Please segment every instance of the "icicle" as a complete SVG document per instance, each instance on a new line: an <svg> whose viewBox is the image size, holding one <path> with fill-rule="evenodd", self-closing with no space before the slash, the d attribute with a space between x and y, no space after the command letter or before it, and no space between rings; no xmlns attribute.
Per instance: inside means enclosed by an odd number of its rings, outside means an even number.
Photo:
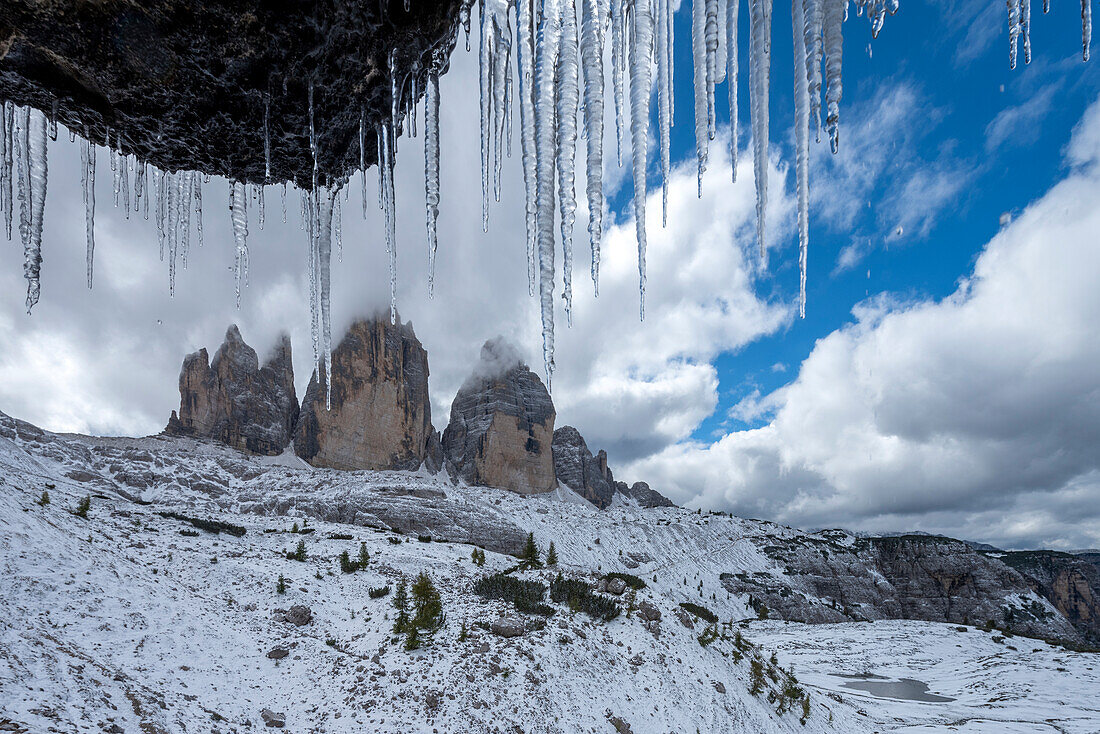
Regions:
<svg viewBox="0 0 1100 734"><path fill-rule="evenodd" d="M336 195L333 200L333 228L338 255L338 259L342 264L343 256L342 233L342 205L340 201L340 197Z"/></svg>
<svg viewBox="0 0 1100 734"><path fill-rule="evenodd" d="M536 250L537 228L535 134L534 83L534 30L531 0L517 0L517 68L519 83L519 99L521 134L521 154L525 191L525 213L529 295L534 296L536 277Z"/></svg>
<svg viewBox="0 0 1100 734"><path fill-rule="evenodd" d="M121 188L122 206L127 220L129 219L130 211L129 207L130 201L129 174L128 176L130 155L122 155L119 160L121 171Z"/></svg>
<svg viewBox="0 0 1100 734"><path fill-rule="evenodd" d="M310 286L311 332L314 361L314 371L319 381L321 377L321 354L320 337L321 317L320 312L318 248L316 220L317 207L316 202L317 190L301 191L301 217L302 225L306 232L309 245L308 252L308 271Z"/></svg>
<svg viewBox="0 0 1100 734"><path fill-rule="evenodd" d="M1082 34L1082 51L1083 60L1087 62L1090 56L1091 36L1092 32L1091 11L1091 4L1092 0L1081 0Z"/></svg>
<svg viewBox="0 0 1100 734"><path fill-rule="evenodd" d="M435 260L437 245L437 224L440 196L439 159L439 112L440 100L439 95L438 72L433 68L429 74L425 103L425 138L424 142L425 162L425 192L428 257L428 290L429 298L434 297Z"/></svg>
<svg viewBox="0 0 1100 734"><path fill-rule="evenodd" d="M548 386L552 383L554 367L554 236L555 174L554 161L556 128L554 79L560 45L560 0L544 0L542 8L543 18L539 25L535 61L534 105L535 119L536 187L536 220L539 263L539 292L542 330L544 365Z"/></svg>
<svg viewBox="0 0 1100 734"><path fill-rule="evenodd" d="M15 113L14 104L9 101L4 101L0 121L2 152L2 160L0 160L0 198L5 203L4 210L6 237L10 242L12 235L12 221L14 209L13 186L15 127Z"/></svg>
<svg viewBox="0 0 1100 734"><path fill-rule="evenodd" d="M201 177L197 175L192 177L193 189L193 197L196 215L196 228L197 242L200 249L203 245L203 222L202 199Z"/></svg>
<svg viewBox="0 0 1100 734"><path fill-rule="evenodd" d="M508 18L508 8L510 3L504 2L503 14L494 19L491 25L493 47L492 52L492 92L491 97L492 113L493 159L493 182L494 200L499 202L504 140L508 102L510 73L511 30Z"/></svg>
<svg viewBox="0 0 1100 734"><path fill-rule="evenodd" d="M318 145L315 128L314 101L314 88L312 80L310 80L308 86L309 140L312 162L312 190L317 190L319 183L319 162Z"/></svg>
<svg viewBox="0 0 1100 734"><path fill-rule="evenodd" d="M239 310L241 299L242 281L247 281L247 277L249 257L247 242L248 229L247 224L247 199L244 182L234 181L231 185L231 213L233 232L236 249L235 266L234 270L235 276L236 303Z"/></svg>
<svg viewBox="0 0 1100 734"><path fill-rule="evenodd" d="M169 275L170 297L174 297L174 290L177 254L178 230L179 226L178 219L178 173L168 173L167 178L166 235L169 257Z"/></svg>
<svg viewBox="0 0 1100 734"><path fill-rule="evenodd" d="M697 196L701 197L703 175L706 169L708 154L708 142L709 114L707 72L708 55L706 45L706 0L693 0L692 11L692 41L694 108L695 119L694 126L697 160Z"/></svg>
<svg viewBox="0 0 1100 734"><path fill-rule="evenodd" d="M257 185L258 203L258 225L260 230L264 230L265 218L265 191L266 187L262 185Z"/></svg>
<svg viewBox="0 0 1100 734"><path fill-rule="evenodd" d="M626 42L624 30L625 26L625 11L624 4L627 0L610 0L610 4L612 51L612 76L614 100L616 119L616 150L618 166L622 165L626 134L624 122L624 83L623 72L625 64Z"/></svg>
<svg viewBox="0 0 1100 734"><path fill-rule="evenodd" d="M556 77L557 132L555 165L558 173L558 192L563 258L563 298L567 324L572 326L572 232L575 220L576 201L575 192L575 159L579 94L579 76L578 33L574 0L560 0L562 16L562 25Z"/></svg>
<svg viewBox="0 0 1100 734"><path fill-rule="evenodd" d="M317 202L317 219L315 223L317 247L320 308L322 335L321 339L325 365L326 409L331 409L331 376L332 372L331 353L330 285L331 281L331 245L334 199L337 193L332 189L326 187L322 190L314 190L313 195Z"/></svg>
<svg viewBox="0 0 1100 734"><path fill-rule="evenodd" d="M771 0L750 0L750 100L756 194L757 234L762 267L766 267L767 255L765 234L768 181L769 109ZM825 0L840 8L843 0Z"/></svg>
<svg viewBox="0 0 1100 734"><path fill-rule="evenodd" d="M147 164L143 162L143 194L144 200L142 205L143 211L143 219L147 221L149 217L149 202L152 196L149 192L150 178L147 168Z"/></svg>
<svg viewBox="0 0 1100 734"><path fill-rule="evenodd" d="M22 135L18 141L20 157L19 176L19 192L21 201L20 232L24 247L24 276L28 283L26 303L28 315L39 300L43 218L47 184L47 123L45 115L28 107L21 110L22 114L17 116Z"/></svg>
<svg viewBox="0 0 1100 734"><path fill-rule="evenodd" d="M57 121L59 106L59 100L55 97L52 101L51 112L49 119L48 132L49 139L52 141L56 141L58 132L58 121Z"/></svg>
<svg viewBox="0 0 1100 734"><path fill-rule="evenodd" d="M117 149L111 148L110 155L114 203L114 207L118 209L121 190L121 167L119 159L119 153Z"/></svg>
<svg viewBox="0 0 1100 734"><path fill-rule="evenodd" d="M177 201L180 206L178 220L182 239L180 248L181 252L183 268L187 269L188 265L190 236L192 197L193 192L192 179L195 174L191 171L183 171L178 176L178 188Z"/></svg>
<svg viewBox="0 0 1100 734"><path fill-rule="evenodd" d="M1030 23L1031 17L1030 0L1022 0L1021 5L1021 30L1023 37L1024 59L1024 64L1029 64L1031 60Z"/></svg>
<svg viewBox="0 0 1100 734"><path fill-rule="evenodd" d="M86 231L86 264L87 286L90 290L93 286L94 234L94 224L95 196L94 184L95 176L95 145L86 138L81 138L82 188L85 207Z"/></svg>
<svg viewBox="0 0 1100 734"><path fill-rule="evenodd" d="M411 74L411 93L408 102L409 133L412 138L417 138L416 111L416 103L418 99L418 79L419 69L418 64L414 62Z"/></svg>
<svg viewBox="0 0 1100 734"><path fill-rule="evenodd" d="M638 250L639 285L639 317L644 321L646 276L645 258L647 245L646 236L645 208L647 188L646 175L651 77L651 60L653 49L653 20L649 2L642 0L634 5L630 61L631 124L633 156L634 207Z"/></svg>
<svg viewBox="0 0 1100 734"><path fill-rule="evenodd" d="M806 292L806 274L808 243L809 173L809 98L807 75L802 72L806 57L805 32L805 21L802 0L792 0L792 18L794 61L794 96L795 100L794 133L796 152L796 167L799 243L799 268L800 272L799 313L801 318L805 318Z"/></svg>
<svg viewBox="0 0 1100 734"><path fill-rule="evenodd" d="M463 0L459 10L459 19L465 33L466 51L470 52L470 36L471 14L471 7L474 0Z"/></svg>
<svg viewBox="0 0 1100 734"><path fill-rule="evenodd" d="M264 96L264 118L263 123L264 145L265 167L265 182L270 181L271 175L271 151L270 128L269 118L270 112L270 98L266 93Z"/></svg>
<svg viewBox="0 0 1100 734"><path fill-rule="evenodd" d="M728 0L726 25L727 39L727 78L730 124L729 151L731 163L731 180L736 183L737 177L739 116L738 101L738 77L739 73L738 58L738 16L739 0ZM796 73L800 73L800 67L796 67Z"/></svg>
<svg viewBox="0 0 1100 734"><path fill-rule="evenodd" d="M135 155L135 177L134 190L135 194L134 199L134 209L135 214L140 210L142 197L145 195L145 189L146 185L145 178L145 164L137 159Z"/></svg>
<svg viewBox="0 0 1100 734"><path fill-rule="evenodd" d="M718 74L717 69L717 53L719 44L718 35L718 0L705 0L705 23L704 28L705 50L705 56L707 120L707 132L708 140L714 139L716 122L715 97L715 87Z"/></svg>
<svg viewBox="0 0 1100 734"><path fill-rule="evenodd" d="M1015 69L1016 65L1018 39L1021 32L1021 0L1007 0L1010 49L1010 69Z"/></svg>
<svg viewBox="0 0 1100 734"><path fill-rule="evenodd" d="M591 253L590 273L595 293L598 297L600 254L602 232L603 196L602 192L604 95L603 82L603 20L600 0L581 0L580 50L584 81L584 120L587 143L586 172L586 193L589 212L589 223L588 228Z"/></svg>
<svg viewBox="0 0 1100 734"><path fill-rule="evenodd" d="M669 0L656 0L657 13L656 34L656 48L658 96L658 121L660 148L660 159L662 183L662 227L667 226L667 213L670 170L671 121L670 96L671 86L669 82L671 59L668 54L669 14Z"/></svg>
<svg viewBox="0 0 1100 734"><path fill-rule="evenodd" d="M284 181L281 188L281 200L282 222L284 225L286 222L286 218L287 210L286 205L287 183L288 182Z"/></svg>
<svg viewBox="0 0 1100 734"><path fill-rule="evenodd" d="M827 113L825 127L830 139L831 150L835 154L839 147L839 106L842 94L842 25L846 12L848 0L824 0L823 41L825 58L826 94Z"/></svg>
<svg viewBox="0 0 1100 734"><path fill-rule="evenodd" d="M367 190L366 173L367 169L366 156L366 149L365 106L361 106L361 110L359 132L360 169L361 173L362 213L363 218L366 219L368 207L367 200ZM284 212L285 210L285 195L284 197Z"/></svg>
<svg viewBox="0 0 1100 734"><path fill-rule="evenodd" d="M820 141L821 119L821 102L823 39L824 0L803 0L805 19L805 40L807 49L806 68L810 101L810 113L813 118L813 128L815 132L815 140Z"/></svg>
<svg viewBox="0 0 1100 734"><path fill-rule="evenodd" d="M394 152L392 143L395 132L392 127L384 127L382 131L382 156L379 164L382 168L384 209L385 219L387 252L389 257L390 291L391 298L390 305L391 324L396 324L397 253L396 249L395 222L396 215L395 206L395 194L393 178Z"/></svg>

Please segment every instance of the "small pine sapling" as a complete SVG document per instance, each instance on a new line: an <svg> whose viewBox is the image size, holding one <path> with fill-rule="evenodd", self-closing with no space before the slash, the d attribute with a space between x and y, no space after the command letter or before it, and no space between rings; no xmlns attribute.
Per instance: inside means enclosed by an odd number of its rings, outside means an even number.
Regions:
<svg viewBox="0 0 1100 734"><path fill-rule="evenodd" d="M286 594L286 581L283 575L280 574L277 581L276 592L281 595Z"/></svg>
<svg viewBox="0 0 1100 734"><path fill-rule="evenodd" d="M553 540L550 542L547 553L546 562L546 566L556 566L558 563L558 558Z"/></svg>
<svg viewBox="0 0 1100 734"><path fill-rule="evenodd" d="M50 497L48 491L44 490L40 498L37 502L38 505L43 507L50 504Z"/></svg>
<svg viewBox="0 0 1100 734"><path fill-rule="evenodd" d="M91 505L91 499L90 495L87 495L80 500L76 508L73 512L74 515L81 518L86 519Z"/></svg>
<svg viewBox="0 0 1100 734"><path fill-rule="evenodd" d="M369 563L370 555L367 549L366 543L362 542L360 547L359 554L358 565L359 569L365 569Z"/></svg>

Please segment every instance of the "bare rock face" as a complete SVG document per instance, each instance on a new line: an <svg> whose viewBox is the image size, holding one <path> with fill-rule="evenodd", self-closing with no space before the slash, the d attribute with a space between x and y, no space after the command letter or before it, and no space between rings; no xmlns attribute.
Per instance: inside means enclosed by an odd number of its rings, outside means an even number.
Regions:
<svg viewBox="0 0 1100 734"><path fill-rule="evenodd" d="M551 491L557 486L552 449L554 429L555 410L549 394L538 376L524 364L513 347L498 338L487 342L482 348L480 362L475 372L460 389L451 405L450 422L443 434L442 444L449 470L470 484L505 488L523 494Z"/></svg>
<svg viewBox="0 0 1100 734"><path fill-rule="evenodd" d="M674 503L662 494L653 489L645 482L636 482L628 487L625 483L616 481L614 485L617 492L633 499L643 508L667 507L676 507Z"/></svg>
<svg viewBox="0 0 1100 734"><path fill-rule="evenodd" d="M303 402L301 416L294 433L295 454L315 466L349 470L368 469L417 469L426 458L432 433L427 354L408 322L391 325L388 318L355 322L332 354L331 408L327 409L323 364L319 382L317 374L312 377Z"/></svg>
<svg viewBox="0 0 1100 734"><path fill-rule="evenodd" d="M604 510L611 504L615 489L613 483L612 476L608 468L606 452L601 449L595 457L589 450L584 439L576 428L568 425L554 431L552 444L555 474L558 480L599 508Z"/></svg>
<svg viewBox="0 0 1100 734"><path fill-rule="evenodd" d="M253 183L289 181L311 188L314 162L309 143L311 86L317 135L317 164L322 182L339 180L360 166L359 129L361 118L369 131L397 110L400 126L407 100L423 94L431 67L445 72L458 27L460 0L405 3L347 0L336 3L247 0L50 0L1 0L0 5L0 88L7 100L37 108L97 144L110 143L165 170L193 169ZM377 159L375 135L366 135L365 163L372 166ZM265 128L271 151L269 177L265 165ZM390 105L394 87L401 99Z"/></svg>
<svg viewBox="0 0 1100 734"><path fill-rule="evenodd" d="M220 441L240 450L258 454L277 455L288 446L299 411L294 385L290 337L283 336L268 361L260 368L256 352L245 343L237 327L233 324L227 331L225 340L209 365L205 347L185 358L179 380L181 399L179 414L173 413L165 430L167 434L210 438Z"/></svg>

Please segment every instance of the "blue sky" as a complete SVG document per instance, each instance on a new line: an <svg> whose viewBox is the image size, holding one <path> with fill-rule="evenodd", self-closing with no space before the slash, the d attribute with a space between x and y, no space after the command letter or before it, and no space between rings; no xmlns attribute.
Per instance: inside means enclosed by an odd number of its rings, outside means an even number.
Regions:
<svg viewBox="0 0 1100 734"><path fill-rule="evenodd" d="M897 15L888 17L879 38L872 41L869 22L853 16L845 25L844 93L841 111L841 148L848 148L859 123L875 119L875 108L899 88L912 93L914 119L903 126L878 130L875 145L886 151L886 161L862 207L840 194L840 204L855 211L851 222L832 222L811 204L807 318L716 358L721 403L715 412L700 424L692 436L704 442L730 430L763 425L765 415L746 422L728 414L730 409L755 391L766 394L791 381L816 340L853 320L852 306L882 290L913 297L941 298L954 291L960 278L967 276L984 244L1000 229L1001 213L1016 213L1050 187L1065 171L1061 153L1085 108L1094 100L1100 79L1096 64L1081 61L1080 6L1057 1L1045 17L1036 2L1032 22L1032 63L1023 65L1022 43L1016 70L1010 70L1006 10L1000 2L903 2ZM774 9L771 109L771 141L788 161L792 158L791 120L793 112L790 10L784 2ZM676 81L679 116L672 138L673 159L694 157L695 145L687 101L691 101L690 7L686 2L677 14ZM757 287L774 299L790 301L797 297L797 236L788 230ZM928 179L913 192L936 197L939 177L959 184L949 201L932 202L918 225L897 236L896 192L907 184ZM811 146L818 148L810 182L815 201L842 183L830 166L827 139L815 145L811 131ZM747 40L743 40L740 82L742 147L748 139ZM748 39L747 12L740 13L740 38ZM842 268L842 254L848 248L858 255ZM727 108L719 103L720 121L728 124ZM789 169L787 186L794 188L794 168Z"/></svg>
<svg viewBox="0 0 1100 734"><path fill-rule="evenodd" d="M741 129L738 183L732 184L722 128L713 144L702 199L696 197L688 3L676 15L676 110L668 228L662 228L655 128L650 131L647 319L639 324L631 185L615 162L610 83L607 96L604 173L609 199L598 300L588 283L583 171L578 171L572 328L558 298L554 390L557 424L577 426L592 450L606 449L617 479L643 480L686 506L721 509L805 527L839 526L868 531L923 530L1013 547L1100 547L1100 354L1097 232L1100 228L1100 70L1081 61L1079 5L1055 0L1051 15L1033 14L1033 63L1009 72L1005 7L991 0L904 4L872 44L867 19L852 16L846 24L840 155L833 157L826 144L812 145L808 307L805 321L795 315L798 275L791 162L792 74L789 6L775 7L771 101L770 268L758 269L748 115L746 5L741 11ZM291 335L299 396L313 371L305 248L294 191L285 226L279 222L277 189L268 188L266 229L250 214L251 281L238 310L233 287L233 245L222 178L205 183L205 248L193 249L172 298L152 221L125 218L111 204L109 159L102 149L97 159L96 285L86 290L79 148L63 134L50 146L41 301L29 318L24 311L21 248L0 245L0 410L51 430L135 436L158 432L178 403L177 380L182 356L204 346L213 353L231 322L262 355L283 331ZM488 234L481 232L476 32L471 54L458 48L442 81L442 191L435 299L426 296L422 138L402 138L397 163L398 306L429 352L433 425L445 427L451 402L486 340L503 334L542 372L538 302L527 294L523 176L517 156L505 163L501 202L492 204ZM335 339L356 318L389 311L389 287L381 214L373 207L359 217L359 179L353 179L343 222L343 259L334 263L332 300ZM378 196L374 170L366 180L368 201Z"/></svg>

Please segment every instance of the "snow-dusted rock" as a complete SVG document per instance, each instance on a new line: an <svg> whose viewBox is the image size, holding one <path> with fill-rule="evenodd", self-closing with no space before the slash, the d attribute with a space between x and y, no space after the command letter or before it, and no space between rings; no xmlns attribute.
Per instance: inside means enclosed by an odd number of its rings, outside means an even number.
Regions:
<svg viewBox="0 0 1100 734"><path fill-rule="evenodd" d="M179 380L181 402L178 414L174 411L165 430L167 434L215 439L240 450L258 454L277 455L288 445L299 411L294 385L290 338L283 335L268 361L261 368L255 350L245 343L236 325L231 325L226 332L225 340L209 364L205 347L185 358Z"/></svg>
<svg viewBox="0 0 1100 734"><path fill-rule="evenodd" d="M517 617L507 617L495 620L491 625L491 631L495 634L502 637L507 638L522 636L525 631L525 626L523 620Z"/></svg>
<svg viewBox="0 0 1100 734"><path fill-rule="evenodd" d="M388 318L355 321L332 354L331 408L326 407L327 394L322 363L319 381L317 373L312 377L304 399L300 418L294 433L294 445L296 454L314 466L342 469L417 469L424 460L432 432L427 353L417 338L410 323L391 324Z"/></svg>
<svg viewBox="0 0 1100 734"><path fill-rule="evenodd" d="M539 377L525 365L513 347L498 337L483 344L479 365L458 392L451 406L450 422L442 436L442 443L449 469L470 484L505 488L523 494L548 492L556 488L552 448L555 412L550 396Z"/></svg>
<svg viewBox="0 0 1100 734"><path fill-rule="evenodd" d="M645 481L639 481L628 487L624 482L614 481L615 491L634 500L643 508L666 507L674 507L676 504L652 488Z"/></svg>
<svg viewBox="0 0 1100 734"><path fill-rule="evenodd" d="M553 451L554 470L558 481L566 485L600 509L604 509L611 504L614 492L613 480L607 464L606 451L600 450L594 457L584 439L574 426L564 426L554 431L552 447Z"/></svg>

